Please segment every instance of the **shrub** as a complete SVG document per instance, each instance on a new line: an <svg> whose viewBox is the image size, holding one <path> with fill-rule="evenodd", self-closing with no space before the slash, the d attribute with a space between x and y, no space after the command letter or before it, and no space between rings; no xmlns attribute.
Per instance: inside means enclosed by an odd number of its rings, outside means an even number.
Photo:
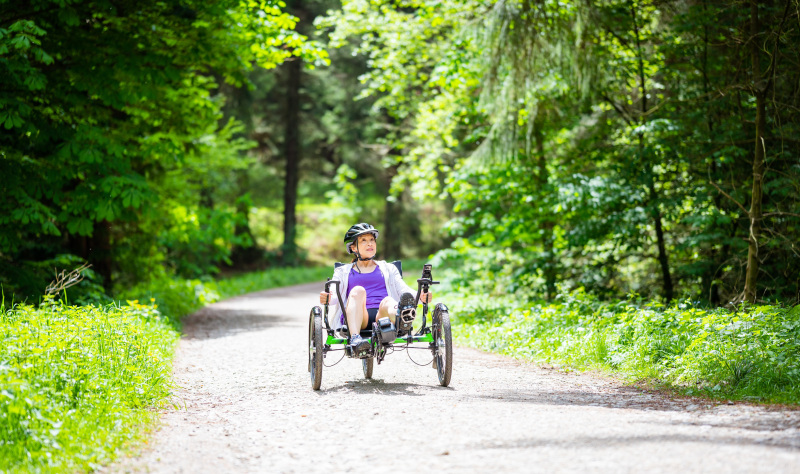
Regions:
<svg viewBox="0 0 800 474"><path fill-rule="evenodd" d="M700 308L688 302L680 302L668 307L659 304L645 305L637 300L601 302L580 290L560 295L556 303L514 303L513 298L504 298L504 303L485 301L479 307L470 297L460 306L453 305L457 316L455 334L462 343L523 358L566 364L579 369L591 368L611 371L633 380L646 379L677 388L689 394L701 394L721 398L742 398L795 403L800 402L800 306L790 309L773 306L742 307L736 311Z"/></svg>
<svg viewBox="0 0 800 474"><path fill-rule="evenodd" d="M220 299L266 289L318 281L322 282L332 274L332 269L323 267L306 267L286 268L280 267L257 272L248 273L217 280L188 279L172 278L164 276L135 286L119 293L118 298L124 300L138 298L154 301L162 312L176 325L183 316Z"/></svg>
<svg viewBox="0 0 800 474"><path fill-rule="evenodd" d="M147 408L162 405L169 395L172 352L177 336L155 307L133 301L127 306L71 306L48 302L38 307L26 305L3 311L0 317L0 464L0 471L13 470L33 471L46 470L71 471L92 469L111 459L115 450L131 439L140 435L142 425L155 415Z"/></svg>

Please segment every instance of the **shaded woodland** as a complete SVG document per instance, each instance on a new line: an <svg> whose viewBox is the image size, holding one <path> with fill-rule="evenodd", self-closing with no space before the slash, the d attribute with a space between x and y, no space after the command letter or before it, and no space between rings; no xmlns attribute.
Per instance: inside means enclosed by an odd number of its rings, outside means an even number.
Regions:
<svg viewBox="0 0 800 474"><path fill-rule="evenodd" d="M748 301L791 303L800 299L800 6L797 1L449 1L131 2L38 0L0 3L0 277L6 295L36 301L54 270L93 264L79 297L91 302L117 289L164 277L194 278L277 265L325 264L344 257L340 237L353 222L369 221L381 229L381 255L388 258L436 255L436 262L457 266L475 290L551 301L560 292L580 287L604 299L635 293L664 301L687 298L715 306Z"/></svg>

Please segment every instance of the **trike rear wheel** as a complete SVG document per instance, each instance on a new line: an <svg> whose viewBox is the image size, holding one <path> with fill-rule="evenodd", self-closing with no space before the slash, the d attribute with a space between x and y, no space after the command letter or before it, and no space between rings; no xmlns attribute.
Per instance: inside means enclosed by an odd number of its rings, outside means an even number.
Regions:
<svg viewBox="0 0 800 474"><path fill-rule="evenodd" d="M371 379L373 374L374 362L374 357L362 359L362 366L365 379Z"/></svg>
<svg viewBox="0 0 800 474"><path fill-rule="evenodd" d="M309 360L308 369L310 373L311 384L313 390L319 390L321 385L323 362L323 334L321 312L317 306L310 312L309 323L309 335L308 339L309 349Z"/></svg>

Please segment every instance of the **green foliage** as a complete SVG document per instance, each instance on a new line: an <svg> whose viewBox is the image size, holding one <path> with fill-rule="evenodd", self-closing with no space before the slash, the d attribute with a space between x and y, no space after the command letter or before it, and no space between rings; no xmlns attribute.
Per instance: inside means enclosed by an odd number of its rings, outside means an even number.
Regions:
<svg viewBox="0 0 800 474"><path fill-rule="evenodd" d="M211 272L228 258L232 245L247 243L230 239L236 222L247 218L235 210L238 194L226 185L234 174L250 164L241 155L254 144L240 138L241 125L221 118L225 97L219 94L220 85L248 86L247 73L254 68L272 68L291 56L302 56L309 65L326 63L327 54L294 30L297 19L279 9L283 2L242 0L190 1L177 5L154 1L88 1L68 2L43 0L24 5L0 1L0 74L4 79L0 94L0 175L15 177L0 184L0 255L9 268L24 269L25 263L69 252L91 261L108 289L115 278L121 285L140 280L170 258L180 275L191 276ZM183 237L174 235L185 224L185 215L197 216L199 228ZM190 256L197 249L197 261Z"/></svg>
<svg viewBox="0 0 800 474"><path fill-rule="evenodd" d="M580 289L559 295L555 303L505 303L505 308L496 308L499 303L472 299L454 306L460 324L454 327L457 340L471 346L531 360L552 362L575 368L603 370L634 381L641 380L674 388L683 393L726 399L744 399L783 403L800 403L800 305L791 309L774 306L744 307L734 311L721 309L708 310L684 300L667 307L659 304L646 304L634 295L626 301L602 302Z"/></svg>
<svg viewBox="0 0 800 474"><path fill-rule="evenodd" d="M482 250L503 256L498 264L513 281L500 284L552 299L557 282L611 298L632 291L667 300L685 294L718 305L740 298L747 261L753 179L752 154L757 145L771 156L764 180L764 233L758 237L762 302L798 299L797 253L799 168L797 86L786 79L796 70L798 48L797 13L791 1L758 5L758 30L761 78L753 78L751 12L737 4L605 0L600 2L567 3L554 1L412 2L350 0L318 23L329 31L331 47L351 44L367 59L370 71L363 75L363 95L373 98L390 133L384 134L388 165L397 166L393 190L411 188L420 200L451 198L456 215L447 228L455 237L461 258L473 262L468 267L485 268ZM775 96L766 108L768 137L756 144L754 122L757 84L768 84ZM481 272L470 275L493 285Z"/></svg>
<svg viewBox="0 0 800 474"><path fill-rule="evenodd" d="M322 282L333 273L329 267L291 267L289 268L274 268L215 280L207 279L186 279L163 277L150 280L122 291L117 295L117 299L125 300L135 298L152 301L163 314L167 315L174 325L178 325L182 317L218 300L261 290L317 281Z"/></svg>
<svg viewBox="0 0 800 474"><path fill-rule="evenodd" d="M216 283L212 280L204 281L197 279L182 279L163 276L136 285L121 292L116 295L117 299L126 300L133 298L151 301L163 314L167 315L172 325L178 326L181 318L206 305L219 300L219 294L216 290Z"/></svg>
<svg viewBox="0 0 800 474"><path fill-rule="evenodd" d="M37 304L44 298L46 287L56 279L56 274L63 271L69 272L86 263L82 258L69 254L60 254L52 258L38 261L25 261L18 265L14 265L0 258L0 280L3 297L7 303L20 303ZM73 304L88 304L103 305L111 302L104 289L102 277L90 267L81 272L83 279L64 293L54 294L55 298ZM26 299L21 301L13 299L18 295L25 295Z"/></svg>
<svg viewBox="0 0 800 474"><path fill-rule="evenodd" d="M230 297L262 290L306 283L317 282L321 284L332 275L332 266L330 267L304 267L272 269L264 271L248 273L219 280L217 284L217 288L222 298Z"/></svg>
<svg viewBox="0 0 800 474"><path fill-rule="evenodd" d="M162 277L127 290L120 298L130 297L126 304L70 306L47 297L41 306L21 305L8 310L4 307L0 316L0 437L0 471L77 471L92 470L112 461L119 451L143 435L142 429L154 421L154 409L166 403L171 392L171 363L181 317L222 298L270 288L323 280L331 274L330 268L283 268L242 275L216 281L186 280Z"/></svg>
<svg viewBox="0 0 800 474"><path fill-rule="evenodd" d="M38 306L22 305L9 310L4 307L0 316L0 437L0 470L15 472L72 472L93 470L114 458L117 450L142 435L142 426L152 422L154 415L152 408L164 404L172 388L170 380L172 353L178 336L155 307L132 301L126 306L72 306L49 302Z"/></svg>

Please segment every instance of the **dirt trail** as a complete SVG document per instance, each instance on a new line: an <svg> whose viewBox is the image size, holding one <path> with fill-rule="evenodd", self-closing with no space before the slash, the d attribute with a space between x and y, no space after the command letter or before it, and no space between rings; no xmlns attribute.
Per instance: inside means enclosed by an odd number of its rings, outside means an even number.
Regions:
<svg viewBox="0 0 800 474"><path fill-rule="evenodd" d="M164 412L161 426L140 455L107 469L114 472L364 472L368 470L471 472L800 472L800 411L665 398L587 374L567 374L464 348L455 349L452 387L440 388L433 368L415 366L404 352L392 354L375 371L373 381L364 381L360 362L348 359L323 371L322 391L311 391L307 368L307 316L322 285L314 284L255 293L214 304L187 318L175 365L179 401L185 408ZM413 354L419 362L429 362L430 356L423 351ZM329 365L339 359L328 355Z"/></svg>

